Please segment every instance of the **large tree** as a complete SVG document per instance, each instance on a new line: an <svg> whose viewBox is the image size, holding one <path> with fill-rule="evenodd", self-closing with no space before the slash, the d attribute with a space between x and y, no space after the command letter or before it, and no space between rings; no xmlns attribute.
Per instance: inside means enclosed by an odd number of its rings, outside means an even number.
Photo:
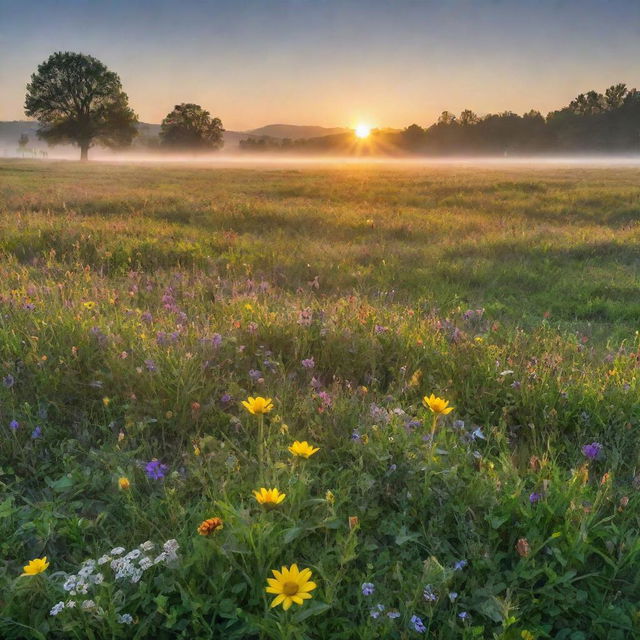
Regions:
<svg viewBox="0 0 640 640"><path fill-rule="evenodd" d="M28 84L25 105L25 114L40 121L38 136L51 144L70 143L77 145L81 151L81 160L87 160L89 148L97 143L110 147L122 147L130 145L137 132L137 117L128 104L128 97L123 91L119 77L96 58L84 54L69 52L56 52L40 65Z"/></svg>
<svg viewBox="0 0 640 640"><path fill-rule="evenodd" d="M209 112L205 110L199 105L191 103L182 103L174 108L162 121L160 135L161 141L163 146L177 150L198 150L202 151L219 149L224 145L223 136L224 130L221 120L216 117L212 118Z"/></svg>

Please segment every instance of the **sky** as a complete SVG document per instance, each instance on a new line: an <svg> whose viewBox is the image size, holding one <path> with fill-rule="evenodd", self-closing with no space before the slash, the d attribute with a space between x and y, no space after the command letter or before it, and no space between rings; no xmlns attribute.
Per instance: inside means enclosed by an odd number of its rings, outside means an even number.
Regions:
<svg viewBox="0 0 640 640"><path fill-rule="evenodd" d="M480 114L509 110L522 113L534 107L544 113L567 104L576 94L594 88L600 90L618 82L640 87L640 0L116 0L0 0L0 120L22 120L25 86L37 66L56 50L78 51L94 55L119 74L132 106L142 121L158 123L179 102L196 102L221 119L228 130L245 130L273 123L352 127L362 122L379 127L403 127L413 123L429 126L444 109L457 113L468 107Z"/></svg>

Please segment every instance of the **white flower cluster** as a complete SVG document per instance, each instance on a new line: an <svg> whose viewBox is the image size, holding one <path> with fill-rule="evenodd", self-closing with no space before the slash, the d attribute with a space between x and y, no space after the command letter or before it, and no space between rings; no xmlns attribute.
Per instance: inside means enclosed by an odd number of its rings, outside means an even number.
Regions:
<svg viewBox="0 0 640 640"><path fill-rule="evenodd" d="M170 539L164 543L162 551L155 556L156 544L148 540L127 553L124 547L115 547L107 554L103 555L97 560L90 559L83 562L77 574L68 575L63 585L63 589L71 596L80 596L87 595L92 588L103 583L105 578L103 573L98 569L107 565L113 571L113 575L116 581L127 581L134 585L140 581L145 571L156 565L163 564L169 566L177 564L179 544L175 539ZM76 600L68 600L67 602L61 601L54 605L50 611L50 616L56 616L65 609L75 608ZM80 602L81 608L87 610L96 610L99 614L103 613L93 600L86 599ZM133 620L131 614L126 613L117 616L118 623L126 624L132 624Z"/></svg>

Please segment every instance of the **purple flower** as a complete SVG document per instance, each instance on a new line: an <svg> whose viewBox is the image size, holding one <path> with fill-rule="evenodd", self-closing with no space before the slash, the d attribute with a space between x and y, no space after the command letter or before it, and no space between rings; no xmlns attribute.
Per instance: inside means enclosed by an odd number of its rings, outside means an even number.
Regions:
<svg viewBox="0 0 640 640"><path fill-rule="evenodd" d="M400 612L396 610L391 610L386 614L388 618L393 619L395 619L401 616Z"/></svg>
<svg viewBox="0 0 640 640"><path fill-rule="evenodd" d="M604 447L598 442L593 442L593 443L582 446L582 452L584 456L590 460L593 460L599 457Z"/></svg>
<svg viewBox="0 0 640 640"><path fill-rule="evenodd" d="M14 386L15 381L14 377L10 374L9 374L4 377L3 378L3 384L6 388L10 388Z"/></svg>
<svg viewBox="0 0 640 640"><path fill-rule="evenodd" d="M468 562L467 561L463 559L458 561L454 563L454 570L459 571L463 569L467 566Z"/></svg>
<svg viewBox="0 0 640 640"><path fill-rule="evenodd" d="M375 590L375 585L372 583L363 583L361 586L362 594L365 596L369 596L373 594Z"/></svg>
<svg viewBox="0 0 640 640"><path fill-rule="evenodd" d="M463 620L469 619L470 616L469 616L468 612L464 611L463 611L458 614L458 617Z"/></svg>
<svg viewBox="0 0 640 640"><path fill-rule="evenodd" d="M168 466L163 464L157 459L153 459L145 465L145 472L148 478L157 480L165 477L165 473L168 469Z"/></svg>
<svg viewBox="0 0 640 640"><path fill-rule="evenodd" d="M534 504L538 502L542 499L542 494L536 492L532 492L529 497L529 503Z"/></svg>
<svg viewBox="0 0 640 640"><path fill-rule="evenodd" d="M220 401L223 404L227 404L231 402L232 401L232 397L231 394L227 393L226 393L221 396Z"/></svg>
<svg viewBox="0 0 640 640"><path fill-rule="evenodd" d="M305 359L301 360L301 365L306 369L313 369L315 366L315 362L313 357Z"/></svg>
<svg viewBox="0 0 640 640"><path fill-rule="evenodd" d="M361 436L357 430L354 430L351 435L350 439L353 441L357 441L357 442L361 441Z"/></svg>
<svg viewBox="0 0 640 640"><path fill-rule="evenodd" d="M153 321L153 317L151 313L147 311L141 314L141 320L146 323L150 323Z"/></svg>
<svg viewBox="0 0 640 640"><path fill-rule="evenodd" d="M33 430L31 436L32 439L37 439L41 437L42 435L42 429L40 426L36 426Z"/></svg>
<svg viewBox="0 0 640 640"><path fill-rule="evenodd" d="M384 605L383 605L379 603L374 607L370 610L370 615L373 619L377 619L384 610L385 609Z"/></svg>
<svg viewBox="0 0 640 640"><path fill-rule="evenodd" d="M426 585L423 591L423 597L425 601L430 602L437 602L438 598L437 594L433 591L433 587L429 584L430 585Z"/></svg>
<svg viewBox="0 0 640 640"><path fill-rule="evenodd" d="M144 363L146 367L149 372L154 372L158 369L155 363L152 359L148 359L144 361Z"/></svg>
<svg viewBox="0 0 640 640"><path fill-rule="evenodd" d="M263 375L261 371L254 369L250 369L248 373L249 377L254 381L256 381L260 379Z"/></svg>
<svg viewBox="0 0 640 640"><path fill-rule="evenodd" d="M419 633L426 633L426 627L423 622L421 618L416 615L413 615L410 620L410 623L414 630Z"/></svg>
<svg viewBox="0 0 640 640"><path fill-rule="evenodd" d="M13 419L9 424L9 427L14 431L18 429L20 425L20 424L17 420Z"/></svg>
<svg viewBox="0 0 640 640"><path fill-rule="evenodd" d="M377 323L374 328L375 333L377 334L381 334L386 332L387 330L388 332L388 328L381 325L377 325Z"/></svg>
<svg viewBox="0 0 640 640"><path fill-rule="evenodd" d="M458 598L458 593L456 592L450 592L448 595L450 601L453 602Z"/></svg>

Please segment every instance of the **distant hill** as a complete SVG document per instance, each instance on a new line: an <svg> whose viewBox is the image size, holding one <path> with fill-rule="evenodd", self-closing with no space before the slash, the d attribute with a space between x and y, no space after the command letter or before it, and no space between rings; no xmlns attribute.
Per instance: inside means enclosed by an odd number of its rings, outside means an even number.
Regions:
<svg viewBox="0 0 640 640"><path fill-rule="evenodd" d="M349 129L342 127L332 127L312 126L281 124L272 124L244 132L253 136L266 136L274 138L304 139L321 137L349 132Z"/></svg>

